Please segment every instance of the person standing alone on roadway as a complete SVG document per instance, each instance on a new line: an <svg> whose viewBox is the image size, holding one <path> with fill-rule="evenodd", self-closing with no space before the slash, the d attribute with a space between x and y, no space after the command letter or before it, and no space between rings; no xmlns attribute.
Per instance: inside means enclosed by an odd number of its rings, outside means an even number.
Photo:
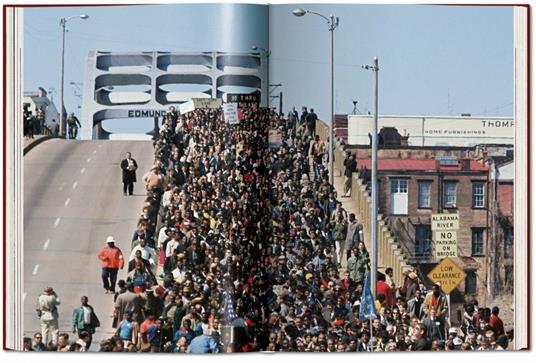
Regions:
<svg viewBox="0 0 536 363"><path fill-rule="evenodd" d="M122 176L123 186L123 193L126 197L128 188L129 195L133 195L133 188L136 181L136 171L138 167L136 160L131 157L131 152L126 152L126 158L121 161Z"/></svg>
<svg viewBox="0 0 536 363"><path fill-rule="evenodd" d="M38 299L37 313L41 323L41 333L45 346L49 341L49 334L53 344L57 344L59 332L58 317L58 311L57 306L60 305L60 300L52 287L47 287Z"/></svg>
<svg viewBox="0 0 536 363"><path fill-rule="evenodd" d="M115 286L117 278L117 274L119 269L123 269L124 265L124 258L122 252L119 248L115 246L115 240L112 236L108 236L106 241L107 245L99 252L98 257L102 264L102 275L101 273L104 288L106 293L115 293Z"/></svg>

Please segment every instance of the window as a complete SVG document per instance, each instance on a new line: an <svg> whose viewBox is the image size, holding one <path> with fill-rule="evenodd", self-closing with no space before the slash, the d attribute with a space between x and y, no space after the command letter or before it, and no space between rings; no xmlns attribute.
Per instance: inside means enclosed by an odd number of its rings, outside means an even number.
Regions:
<svg viewBox="0 0 536 363"><path fill-rule="evenodd" d="M484 208L485 206L485 183L483 182L473 182L472 185L472 204L473 208Z"/></svg>
<svg viewBox="0 0 536 363"><path fill-rule="evenodd" d="M431 208L431 188L432 182L428 181L419 181L418 184L418 208Z"/></svg>
<svg viewBox="0 0 536 363"><path fill-rule="evenodd" d="M513 250L514 234L513 227L509 226L503 228L504 238L504 258L512 258L513 256Z"/></svg>
<svg viewBox="0 0 536 363"><path fill-rule="evenodd" d="M472 228L472 255L475 256L480 256L484 255L484 228Z"/></svg>
<svg viewBox="0 0 536 363"><path fill-rule="evenodd" d="M391 214L396 215L407 215L408 211L408 179L391 179Z"/></svg>
<svg viewBox="0 0 536 363"><path fill-rule="evenodd" d="M476 272L474 271L466 271L465 288L465 294L476 294L477 292L477 281Z"/></svg>
<svg viewBox="0 0 536 363"><path fill-rule="evenodd" d="M391 182L391 192L392 194L397 193L407 193L408 183L407 179L392 179Z"/></svg>
<svg viewBox="0 0 536 363"><path fill-rule="evenodd" d="M444 181L443 184L443 203L445 208L456 208L457 181Z"/></svg>
<svg viewBox="0 0 536 363"><path fill-rule="evenodd" d="M416 225L415 234L415 256L428 256L432 254L432 240L431 242L432 237L431 226L429 225L422 224Z"/></svg>

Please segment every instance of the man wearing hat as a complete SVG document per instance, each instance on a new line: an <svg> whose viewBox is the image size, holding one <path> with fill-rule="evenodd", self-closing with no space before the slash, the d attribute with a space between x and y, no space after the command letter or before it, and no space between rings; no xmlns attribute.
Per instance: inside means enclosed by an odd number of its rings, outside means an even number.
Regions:
<svg viewBox="0 0 536 363"><path fill-rule="evenodd" d="M115 246L115 240L112 236L108 236L106 241L107 245L99 252L98 257L102 264L102 271L101 275L104 289L105 289L105 293L115 293L115 286L117 278L117 274L119 269L123 269L124 265L124 258L122 252L119 248Z"/></svg>
<svg viewBox="0 0 536 363"><path fill-rule="evenodd" d="M57 343L59 331L58 318L58 310L57 308L60 304L60 300L52 287L46 287L43 293L38 297L37 312L39 319L40 317L42 341L46 346L49 341L49 334L53 344Z"/></svg>

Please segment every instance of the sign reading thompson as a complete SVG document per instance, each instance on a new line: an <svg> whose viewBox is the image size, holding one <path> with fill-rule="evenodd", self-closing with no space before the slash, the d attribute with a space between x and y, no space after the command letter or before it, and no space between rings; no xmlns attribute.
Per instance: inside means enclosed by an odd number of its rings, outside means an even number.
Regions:
<svg viewBox="0 0 536 363"><path fill-rule="evenodd" d="M445 294L450 294L455 287L465 279L466 275L464 271L457 266L451 259L447 257L440 262L427 276L435 283L440 283L442 289Z"/></svg>
<svg viewBox="0 0 536 363"><path fill-rule="evenodd" d="M438 231L459 230L459 214L432 214L431 221L431 227L432 231Z"/></svg>

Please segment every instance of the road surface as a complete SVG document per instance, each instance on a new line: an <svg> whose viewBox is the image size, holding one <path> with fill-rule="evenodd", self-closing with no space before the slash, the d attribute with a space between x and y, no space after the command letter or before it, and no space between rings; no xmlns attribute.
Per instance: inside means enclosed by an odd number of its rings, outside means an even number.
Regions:
<svg viewBox="0 0 536 363"><path fill-rule="evenodd" d="M102 324L92 340L96 343L112 334L111 319L113 304L113 295L105 294L100 277L100 263L97 256L108 235L114 235L127 260L130 252L130 243L144 199L143 186L140 181L144 173L149 170L153 159L154 152L151 141L84 141L53 139L40 144L24 157L24 324L25 336L31 336L41 328L35 310L37 298L46 286L53 286L61 301L59 312L60 332L67 332L73 337L70 320L73 309L79 305L81 295L87 295ZM139 166L133 196L123 196L120 163L127 151L131 151ZM119 273L118 279L126 277L126 269ZM92 350L97 349L97 344L92 344Z"/></svg>

